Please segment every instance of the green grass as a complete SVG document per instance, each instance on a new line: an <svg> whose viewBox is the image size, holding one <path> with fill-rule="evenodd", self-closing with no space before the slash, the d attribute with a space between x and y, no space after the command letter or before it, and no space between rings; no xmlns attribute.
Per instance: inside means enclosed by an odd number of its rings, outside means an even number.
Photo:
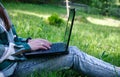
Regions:
<svg viewBox="0 0 120 77"><path fill-rule="evenodd" d="M102 18L104 16L86 14L82 12L78 11L77 11L76 15L75 22L71 39L70 44L70 45L74 45L81 49L83 51L98 58L103 59L103 60L115 65L120 66L120 31L120 27L113 27L97 25L91 23L86 20L86 17L90 16L98 18ZM6 7L14 25L15 25L17 31L19 36L23 37L27 37L40 38L44 38L52 42L56 42L62 41L64 35L65 26L58 27L51 25L50 25L47 23L45 18L36 16L34 15L26 14L14 11L16 10L20 10L34 13L39 14L44 16L54 14L52 13L56 13L62 17L64 17L66 14L66 9L58 6L50 5L40 5L26 4L16 3L18 4L13 3L12 3L5 4L5 8ZM53 73L53 76L49 75L48 77L57 77L56 73ZM37 75L35 76L31 76L33 77L37 77ZM103 56L103 52L105 52L105 53ZM62 76L62 74L59 75ZM76 75L75 73L74 75ZM70 77L69 75L68 77Z"/></svg>

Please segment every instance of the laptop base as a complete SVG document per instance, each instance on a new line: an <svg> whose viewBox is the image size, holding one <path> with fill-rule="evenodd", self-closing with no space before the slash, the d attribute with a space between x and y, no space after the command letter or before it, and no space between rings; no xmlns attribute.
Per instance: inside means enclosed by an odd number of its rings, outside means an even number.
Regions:
<svg viewBox="0 0 120 77"><path fill-rule="evenodd" d="M26 56L36 56L49 55L54 55L58 54L56 55L63 54L68 54L68 50L66 50L66 44L62 43L53 43L51 46L51 48L47 50L41 50L33 51L25 53L23 54Z"/></svg>

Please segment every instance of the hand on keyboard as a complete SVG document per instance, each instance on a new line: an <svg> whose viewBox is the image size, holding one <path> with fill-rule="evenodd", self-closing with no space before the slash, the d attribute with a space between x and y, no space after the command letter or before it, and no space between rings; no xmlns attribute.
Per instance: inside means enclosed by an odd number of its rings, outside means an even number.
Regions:
<svg viewBox="0 0 120 77"><path fill-rule="evenodd" d="M48 41L44 39L32 39L28 41L28 43L31 48L31 50L35 51L36 50L41 49L45 49L46 50L51 48L51 43Z"/></svg>

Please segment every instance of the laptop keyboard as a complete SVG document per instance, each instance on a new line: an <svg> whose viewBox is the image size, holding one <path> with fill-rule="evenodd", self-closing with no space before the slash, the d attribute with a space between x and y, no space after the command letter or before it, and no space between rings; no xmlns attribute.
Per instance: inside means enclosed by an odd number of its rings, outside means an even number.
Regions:
<svg viewBox="0 0 120 77"><path fill-rule="evenodd" d="M65 51L66 45L63 43L53 43L51 47L52 48L48 50L52 51Z"/></svg>
<svg viewBox="0 0 120 77"><path fill-rule="evenodd" d="M45 52L54 52L61 51L65 51L65 49L66 45L63 43L53 43L51 46L51 48L47 50L37 50L42 53Z"/></svg>

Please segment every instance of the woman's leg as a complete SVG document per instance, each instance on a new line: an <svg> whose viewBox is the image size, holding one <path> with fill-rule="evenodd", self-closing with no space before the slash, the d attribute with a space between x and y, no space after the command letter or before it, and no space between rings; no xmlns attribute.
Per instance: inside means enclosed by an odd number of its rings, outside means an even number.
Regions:
<svg viewBox="0 0 120 77"><path fill-rule="evenodd" d="M44 71L65 69L72 68L77 71L80 72L81 72L89 76L96 77L120 77L120 70L118 70L118 68L110 64L96 58L86 54L86 53L83 52L78 49L77 47L73 46L71 47L69 47L69 49L70 53L66 55L56 56L58 55L54 56L48 56L37 58L30 59L24 62L19 62L19 63L15 72L14 76L17 77L24 77L29 74L35 71L36 71L40 72L44 70Z"/></svg>
<svg viewBox="0 0 120 77"><path fill-rule="evenodd" d="M76 47L71 47L70 50L74 56L74 62L73 60L74 65L73 63L73 69L79 72L81 71L83 73L91 77L120 77L120 69L119 68L115 66L110 64L110 63L105 62L101 60L87 54L81 51Z"/></svg>

